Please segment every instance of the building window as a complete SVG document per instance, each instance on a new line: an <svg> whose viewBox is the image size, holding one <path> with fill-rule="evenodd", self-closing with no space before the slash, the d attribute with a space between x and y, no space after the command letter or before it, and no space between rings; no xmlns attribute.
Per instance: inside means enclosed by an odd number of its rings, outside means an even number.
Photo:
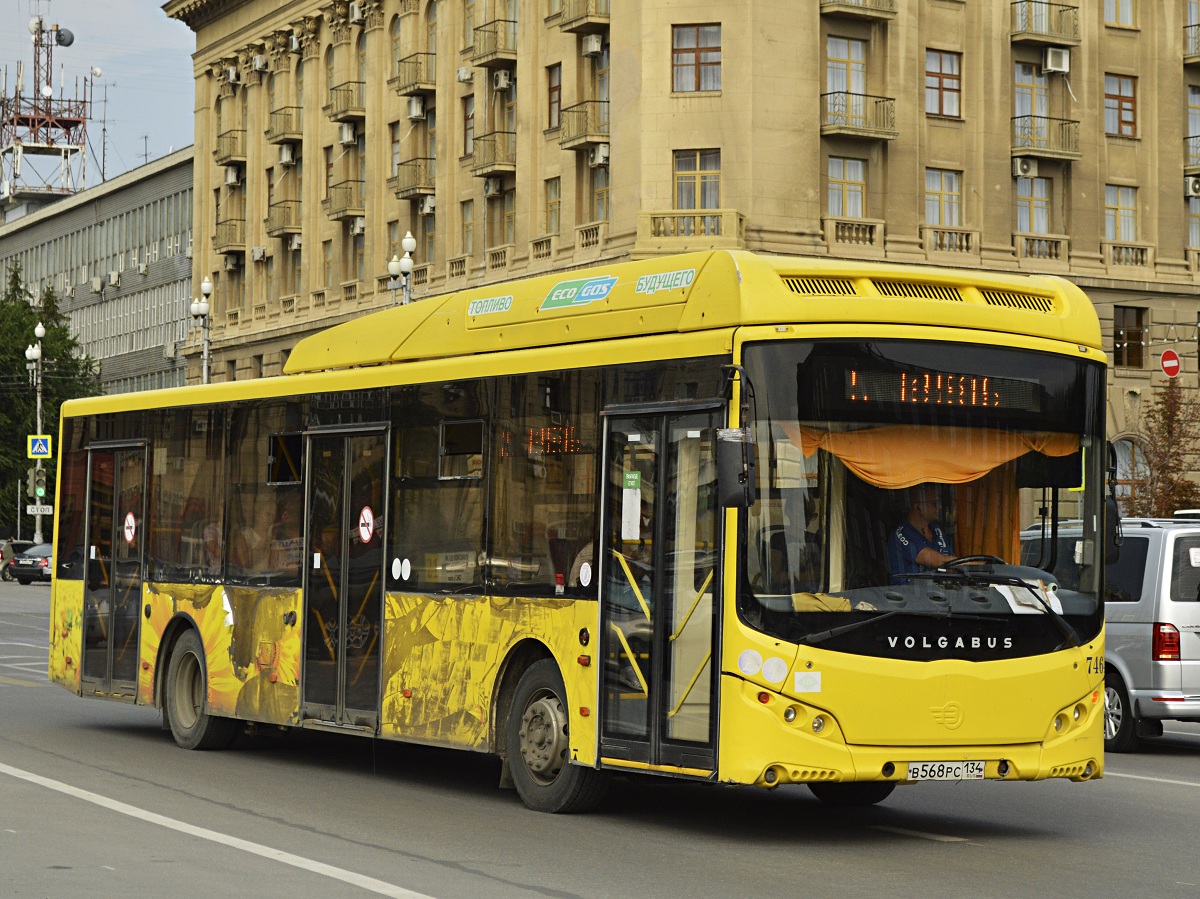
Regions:
<svg viewBox="0 0 1200 899"><path fill-rule="evenodd" d="M1146 331L1147 313L1146 308L1114 306L1113 334L1114 344L1114 365L1118 367L1135 368L1139 369L1143 367L1143 344Z"/></svg>
<svg viewBox="0 0 1200 899"><path fill-rule="evenodd" d="M268 303L276 299L275 275L274 266L274 256L268 256L265 261L264 266L264 300Z"/></svg>
<svg viewBox="0 0 1200 899"><path fill-rule="evenodd" d="M325 288L331 288L333 284L333 245L331 240L327 240L322 243L322 256L324 283Z"/></svg>
<svg viewBox="0 0 1200 899"><path fill-rule="evenodd" d="M1200 166L1200 87L1193 85L1187 85L1187 112L1186 151L1185 165L1192 166Z"/></svg>
<svg viewBox="0 0 1200 899"><path fill-rule="evenodd" d="M720 149L705 149L701 150L678 150L674 152L675 209L715 209L720 207Z"/></svg>
<svg viewBox="0 0 1200 899"><path fill-rule="evenodd" d="M1105 185L1105 239L1111 241L1131 242L1137 240L1137 211L1136 207L1137 189L1132 187Z"/></svg>
<svg viewBox="0 0 1200 899"><path fill-rule="evenodd" d="M589 167L589 184L591 221L596 222L609 220L609 178L607 166Z"/></svg>
<svg viewBox="0 0 1200 899"><path fill-rule="evenodd" d="M365 236L361 234L353 236L354 271L355 279L360 282L365 281Z"/></svg>
<svg viewBox="0 0 1200 899"><path fill-rule="evenodd" d="M961 54L931 50L926 50L925 96L925 110L928 115L951 117L959 117L961 113L960 105L961 91Z"/></svg>
<svg viewBox="0 0 1200 899"><path fill-rule="evenodd" d="M389 33L391 54L391 77L394 78L400 75L400 65L402 57L402 26L400 17L396 16L392 20Z"/></svg>
<svg viewBox="0 0 1200 899"><path fill-rule="evenodd" d="M1123 438L1112 441L1117 460L1115 494L1122 515L1133 515L1133 509L1138 503L1147 486L1147 481L1149 473L1143 449L1140 445L1130 438Z"/></svg>
<svg viewBox="0 0 1200 899"><path fill-rule="evenodd" d="M389 125L391 156L390 173L392 177L398 176L401 159L402 133L401 127L399 122L394 122Z"/></svg>
<svg viewBox="0 0 1200 899"><path fill-rule="evenodd" d="M399 221L395 220L387 222L387 251L386 255L388 260L399 256L401 252L401 242Z"/></svg>
<svg viewBox="0 0 1200 899"><path fill-rule="evenodd" d="M464 156L469 156L473 154L473 147L475 132L475 99L473 95L467 95L462 99L463 109L463 133L464 137L463 150Z"/></svg>
<svg viewBox="0 0 1200 899"><path fill-rule="evenodd" d="M332 105L333 101L333 92L335 85L335 69L333 48L331 45L326 51L324 58L326 88L325 105ZM245 96L244 90L242 95Z"/></svg>
<svg viewBox="0 0 1200 899"><path fill-rule="evenodd" d="M462 239L462 254L468 256L473 255L473 201L469 200L461 203Z"/></svg>
<svg viewBox="0 0 1200 899"><path fill-rule="evenodd" d="M548 99L547 116L548 128L557 128L561 126L562 108L562 68L560 63L547 67Z"/></svg>
<svg viewBox="0 0 1200 899"><path fill-rule="evenodd" d="M436 216L432 214L421 216L421 245L423 248L424 261L431 263L435 262L436 223Z"/></svg>
<svg viewBox="0 0 1200 899"><path fill-rule="evenodd" d="M716 91L721 89L721 24L705 24L701 25L678 25L673 27L672 47L673 55L673 91L678 92Z"/></svg>
<svg viewBox="0 0 1200 899"><path fill-rule="evenodd" d="M1050 191L1050 180L1045 178L1028 178L1020 177L1016 179L1017 203L1017 233L1048 234L1051 228Z"/></svg>
<svg viewBox="0 0 1200 899"><path fill-rule="evenodd" d="M475 9L476 5L475 0L464 0L463 17L463 44L464 48L473 48L474 42L475 18Z"/></svg>
<svg viewBox="0 0 1200 899"><path fill-rule="evenodd" d="M334 163L333 148L327 145L324 150L325 184L324 196L328 200L333 182L333 173Z"/></svg>
<svg viewBox="0 0 1200 899"><path fill-rule="evenodd" d="M834 218L865 218L865 161L858 159L830 157L828 163L827 214Z"/></svg>
<svg viewBox="0 0 1200 899"><path fill-rule="evenodd" d="M961 173L955 171L927 168L925 174L925 220L928 225L952 227L959 227L961 223Z"/></svg>
<svg viewBox="0 0 1200 899"><path fill-rule="evenodd" d="M1136 137L1136 79L1128 76L1105 75L1105 131L1108 136Z"/></svg>
<svg viewBox="0 0 1200 899"><path fill-rule="evenodd" d="M1135 22L1135 0L1105 0L1104 8L1105 25L1133 26Z"/></svg>
<svg viewBox="0 0 1200 899"><path fill-rule="evenodd" d="M510 189L504 191L503 200L503 211L504 217L503 222L504 244L515 244L515 189Z"/></svg>
<svg viewBox="0 0 1200 899"><path fill-rule="evenodd" d="M556 177L544 181L545 217L545 234L556 234L560 233L561 192L560 179Z"/></svg>
<svg viewBox="0 0 1200 899"><path fill-rule="evenodd" d="M302 250L298 248L290 251L291 262L292 288L292 292L298 295L302 289Z"/></svg>
<svg viewBox="0 0 1200 899"><path fill-rule="evenodd" d="M425 123L425 155L429 160L428 165L429 169L428 174L431 179L436 176L436 140L437 124L436 109L427 105Z"/></svg>
<svg viewBox="0 0 1200 899"><path fill-rule="evenodd" d="M1200 249L1200 199L1194 198L1188 198L1187 203L1188 237L1187 248Z"/></svg>

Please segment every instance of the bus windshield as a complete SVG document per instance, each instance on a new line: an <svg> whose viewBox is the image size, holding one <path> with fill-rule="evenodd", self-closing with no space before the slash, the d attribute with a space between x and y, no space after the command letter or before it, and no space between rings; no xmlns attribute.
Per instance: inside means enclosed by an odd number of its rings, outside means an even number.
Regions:
<svg viewBox="0 0 1200 899"><path fill-rule="evenodd" d="M758 497L745 519L739 612L748 625L783 639L860 653L911 658L1000 658L1044 652L1089 640L1098 633L1102 617L1098 525L1102 519L1103 369L1098 364L1054 354L983 345L933 341L832 339L748 344L743 355L758 477ZM1040 523L1051 532L1065 519L1083 521L1082 535L1070 548L1081 572L1078 582L1061 586L1052 575L1053 558L1021 565L1021 528Z"/></svg>

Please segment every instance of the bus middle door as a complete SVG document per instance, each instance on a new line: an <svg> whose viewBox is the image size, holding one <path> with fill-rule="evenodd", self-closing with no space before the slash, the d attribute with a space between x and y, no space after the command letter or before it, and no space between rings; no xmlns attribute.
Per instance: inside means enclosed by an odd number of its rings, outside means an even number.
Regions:
<svg viewBox="0 0 1200 899"><path fill-rule="evenodd" d="M600 758L619 765L621 760L682 768L701 776L715 771L717 625L720 619L720 517L716 502L715 438L720 409L609 412L607 420L600 587L602 648Z"/></svg>

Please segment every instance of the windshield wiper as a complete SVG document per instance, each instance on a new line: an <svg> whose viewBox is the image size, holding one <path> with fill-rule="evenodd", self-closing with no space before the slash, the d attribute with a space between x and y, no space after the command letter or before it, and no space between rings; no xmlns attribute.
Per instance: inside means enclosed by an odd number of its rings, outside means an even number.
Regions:
<svg viewBox="0 0 1200 899"><path fill-rule="evenodd" d="M905 575L910 578L957 580L968 584L973 583L1023 588L1032 594L1039 605L1054 622L1057 628L1071 646L1078 647L1082 642L1078 634L1069 622L1051 606L1037 586L1021 578L1011 575L996 574L983 571L974 571L968 572L954 567L937 569L931 572L923 572Z"/></svg>
<svg viewBox="0 0 1200 899"><path fill-rule="evenodd" d="M803 644L814 645L836 636L876 623L890 617L901 614L901 610L890 610L881 614L825 630L809 633L800 638L797 642Z"/></svg>

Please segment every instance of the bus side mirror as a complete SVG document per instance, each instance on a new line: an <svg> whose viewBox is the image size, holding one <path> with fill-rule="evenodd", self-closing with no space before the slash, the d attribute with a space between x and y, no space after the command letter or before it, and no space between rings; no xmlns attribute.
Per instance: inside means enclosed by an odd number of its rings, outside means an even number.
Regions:
<svg viewBox="0 0 1200 899"><path fill-rule="evenodd" d="M1107 479L1107 490L1105 498L1103 531L1106 566L1118 560L1123 539L1119 506L1116 497L1116 482L1118 467L1115 447L1110 440L1107 445L1108 464Z"/></svg>
<svg viewBox="0 0 1200 899"><path fill-rule="evenodd" d="M716 453L719 503L722 508L746 508L752 505L756 498L754 443L747 428L717 430Z"/></svg>

